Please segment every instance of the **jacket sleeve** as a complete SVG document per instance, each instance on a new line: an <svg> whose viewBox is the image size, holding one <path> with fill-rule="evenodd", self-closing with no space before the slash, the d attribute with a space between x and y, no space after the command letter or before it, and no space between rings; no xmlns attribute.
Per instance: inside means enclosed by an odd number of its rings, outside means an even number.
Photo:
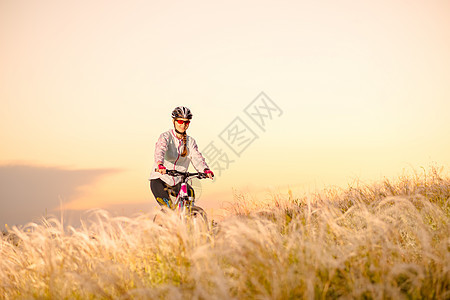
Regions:
<svg viewBox="0 0 450 300"><path fill-rule="evenodd" d="M210 169L209 168L205 160L205 159L198 149L198 147L196 141L191 137L189 137L190 139L189 155L192 163L194 167L198 172L203 172L206 168Z"/></svg>
<svg viewBox="0 0 450 300"><path fill-rule="evenodd" d="M167 150L169 141L168 140L168 135L164 133L162 133L159 138L156 144L155 149L155 156L154 154L155 163L156 165L159 161L160 162L164 163L164 159L166 151Z"/></svg>

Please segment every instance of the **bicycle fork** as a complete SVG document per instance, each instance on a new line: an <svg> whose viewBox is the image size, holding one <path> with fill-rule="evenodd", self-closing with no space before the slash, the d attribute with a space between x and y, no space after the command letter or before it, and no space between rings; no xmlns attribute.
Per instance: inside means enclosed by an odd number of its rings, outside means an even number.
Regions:
<svg viewBox="0 0 450 300"><path fill-rule="evenodd" d="M187 185L186 183L182 183L181 186L180 193L179 191L177 202L177 208L180 212L184 214L186 209L185 203L184 203L183 199L190 198L192 198L188 196Z"/></svg>

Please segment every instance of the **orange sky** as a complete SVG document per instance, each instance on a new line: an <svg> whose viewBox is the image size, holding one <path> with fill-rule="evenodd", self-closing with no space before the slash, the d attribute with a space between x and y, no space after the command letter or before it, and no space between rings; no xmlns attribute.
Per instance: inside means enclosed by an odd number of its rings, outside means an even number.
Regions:
<svg viewBox="0 0 450 300"><path fill-rule="evenodd" d="M5 205L19 199L33 203L39 212L55 209L62 200L68 210L131 204L147 208L155 205L147 181L152 163L155 142L160 133L171 128L170 113L175 106L184 105L192 109L194 117L188 133L196 139L201 150L212 142L229 155L234 162L213 182L203 182L200 205L206 206L232 198L232 189L253 191L290 188L299 193L330 185L343 185L355 179L374 180L397 175L404 169L416 169L434 162L447 168L450 164L450 122L448 116L450 109L450 1L226 1L157 2L153 1L64 1L0 1L0 174L3 181L0 202ZM238 117L259 136L240 156L235 155L218 136ZM262 91L282 110L261 130L243 111ZM0 223L10 222L21 214L14 206L8 206L10 211L0 214ZM25 187L34 192L35 199L21 192ZM42 177L39 186L33 176Z"/></svg>

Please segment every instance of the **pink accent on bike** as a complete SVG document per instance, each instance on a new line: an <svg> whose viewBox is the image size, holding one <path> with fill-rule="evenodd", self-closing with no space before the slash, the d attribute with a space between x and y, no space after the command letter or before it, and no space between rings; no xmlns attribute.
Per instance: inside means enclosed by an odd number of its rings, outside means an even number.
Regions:
<svg viewBox="0 0 450 300"><path fill-rule="evenodd" d="M210 175L214 176L214 174L211 170L207 169L203 172L206 174L212 174Z"/></svg>
<svg viewBox="0 0 450 300"><path fill-rule="evenodd" d="M159 166L158 164L158 169L166 169L166 167L165 166L160 164Z"/></svg>
<svg viewBox="0 0 450 300"><path fill-rule="evenodd" d="M187 193L187 185L182 184L184 185L181 186L181 189L183 193Z"/></svg>

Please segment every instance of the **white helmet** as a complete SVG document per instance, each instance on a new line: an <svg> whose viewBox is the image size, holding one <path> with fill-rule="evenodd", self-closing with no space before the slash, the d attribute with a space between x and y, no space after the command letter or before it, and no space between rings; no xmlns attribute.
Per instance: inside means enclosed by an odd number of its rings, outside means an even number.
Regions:
<svg viewBox="0 0 450 300"><path fill-rule="evenodd" d="M192 119L192 114L189 108L183 106L179 106L174 109L172 113L172 118L179 118L188 119Z"/></svg>

